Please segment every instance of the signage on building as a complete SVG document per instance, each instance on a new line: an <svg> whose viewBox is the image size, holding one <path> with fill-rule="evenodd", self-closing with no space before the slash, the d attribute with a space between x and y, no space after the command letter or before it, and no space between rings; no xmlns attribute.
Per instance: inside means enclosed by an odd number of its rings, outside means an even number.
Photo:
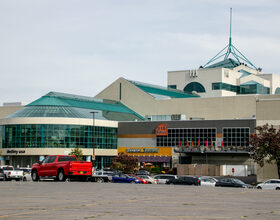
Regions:
<svg viewBox="0 0 280 220"><path fill-rule="evenodd" d="M126 149L126 152L129 153L158 153L158 148L130 148Z"/></svg>
<svg viewBox="0 0 280 220"><path fill-rule="evenodd" d="M25 150L7 150L7 154L17 154L15 155L20 154L25 154Z"/></svg>
<svg viewBox="0 0 280 220"><path fill-rule="evenodd" d="M156 135L159 136L167 136L168 134L168 129L166 124L162 123L158 125L156 129Z"/></svg>

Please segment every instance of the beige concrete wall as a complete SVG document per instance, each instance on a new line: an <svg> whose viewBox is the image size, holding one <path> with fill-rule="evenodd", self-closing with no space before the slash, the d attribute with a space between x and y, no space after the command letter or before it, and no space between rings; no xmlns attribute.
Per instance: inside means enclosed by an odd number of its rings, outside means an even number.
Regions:
<svg viewBox="0 0 280 220"><path fill-rule="evenodd" d="M15 112L24 107L25 106L0 106L0 119L5 117Z"/></svg>
<svg viewBox="0 0 280 220"><path fill-rule="evenodd" d="M163 100L157 100L140 89L131 83L121 78L96 96L98 98L104 98L118 100L119 87L119 83L122 83L122 98L121 102L144 117L147 115L162 115L181 114L185 114L187 120L191 117L210 119L223 119L246 118L250 118L256 115L256 96L235 96L227 97L205 98L182 98Z"/></svg>
<svg viewBox="0 0 280 220"><path fill-rule="evenodd" d="M140 89L136 86L123 78L120 78L112 84L101 92L95 96L96 98L111 99L118 101L120 101L125 105L144 117L147 115L151 115L151 109L155 108L157 104L152 96ZM121 100L119 100L119 92L120 84L121 82L122 91Z"/></svg>
<svg viewBox="0 0 280 220"><path fill-rule="evenodd" d="M185 175L204 176L219 176L220 174L220 166L213 165L207 164L179 164L177 168L177 174L178 176Z"/></svg>
<svg viewBox="0 0 280 220"><path fill-rule="evenodd" d="M90 126L93 125L93 119L79 118L71 118L53 117L33 117L29 118L14 118L0 119L0 125L17 124L58 124L77 125L86 125ZM94 120L94 124L95 126L112 127L118 127L118 123L117 121L113 121L101 120L96 119Z"/></svg>
<svg viewBox="0 0 280 220"><path fill-rule="evenodd" d="M256 115L256 105L255 98L251 96L246 96L242 97L237 96L233 97L211 98L198 98L180 99L162 100L158 100L157 103L156 108L152 109L154 115L159 114L159 115L168 114L185 114L187 120L191 117L203 118L205 119L212 120L240 118L250 118L254 115Z"/></svg>
<svg viewBox="0 0 280 220"><path fill-rule="evenodd" d="M270 87L270 81L262 78L256 75L252 75L254 74L250 75L249 75L245 77L241 78L237 81L239 81L239 84L243 84L251 81L254 81L263 85L266 87Z"/></svg>
<svg viewBox="0 0 280 220"><path fill-rule="evenodd" d="M270 94L275 94L275 91L277 87L280 87L280 76L276 74L263 74L259 76L270 81L270 85L271 91L270 89Z"/></svg>
<svg viewBox="0 0 280 220"><path fill-rule="evenodd" d="M257 166L257 181L260 182L267 181L265 180L272 179L279 179L277 170L277 166L274 162L274 164L270 164L266 163L265 164L263 167Z"/></svg>
<svg viewBox="0 0 280 220"><path fill-rule="evenodd" d="M276 125L280 125L280 95L267 95L265 96L260 96L257 98L256 105L257 109L256 115L257 121L257 125L261 125L260 126L267 123L269 124Z"/></svg>

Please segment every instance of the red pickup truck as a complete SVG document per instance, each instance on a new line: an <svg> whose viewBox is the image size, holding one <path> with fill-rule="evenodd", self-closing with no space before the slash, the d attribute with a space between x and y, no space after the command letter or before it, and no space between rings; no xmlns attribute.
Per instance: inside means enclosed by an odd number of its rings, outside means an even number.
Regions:
<svg viewBox="0 0 280 220"><path fill-rule="evenodd" d="M80 161L79 162L75 156L65 155L48 155L43 161L39 161L38 163L33 164L31 171L31 176L33 181L37 181L41 178L53 178L59 181L64 181L68 178L80 178L84 180L88 180L92 175L92 163L90 162Z"/></svg>

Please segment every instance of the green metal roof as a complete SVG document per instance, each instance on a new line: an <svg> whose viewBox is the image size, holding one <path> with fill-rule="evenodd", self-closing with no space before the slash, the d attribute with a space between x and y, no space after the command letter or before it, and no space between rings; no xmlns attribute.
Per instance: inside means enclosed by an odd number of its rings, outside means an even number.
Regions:
<svg viewBox="0 0 280 220"><path fill-rule="evenodd" d="M79 96L70 94L51 92L47 94L25 106L25 107L14 113L8 116L7 118L22 117L57 117L80 118L91 118L94 116L89 112L96 111L95 118L100 119L120 121L143 120L144 118L127 107L121 103L116 101L101 99L91 98L93 97Z"/></svg>
<svg viewBox="0 0 280 220"><path fill-rule="evenodd" d="M215 63L205 68L231 68L231 69L236 67L240 65L241 64L236 61L230 58L228 59L226 59L221 61L217 63Z"/></svg>
<svg viewBox="0 0 280 220"><path fill-rule="evenodd" d="M195 98L200 96L190 93L185 93L179 90L168 88L150 84L135 81L127 80L132 83L139 88L152 96L157 99L161 99L180 98Z"/></svg>

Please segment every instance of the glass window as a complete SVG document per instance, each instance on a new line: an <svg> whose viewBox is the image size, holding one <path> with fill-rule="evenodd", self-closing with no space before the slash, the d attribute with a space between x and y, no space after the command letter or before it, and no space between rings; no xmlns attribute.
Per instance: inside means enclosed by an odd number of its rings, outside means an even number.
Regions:
<svg viewBox="0 0 280 220"><path fill-rule="evenodd" d="M69 161L76 161L76 157L66 156L61 156L58 158L58 162Z"/></svg>
<svg viewBox="0 0 280 220"><path fill-rule="evenodd" d="M43 161L43 163L51 163L55 161L56 157L57 156L50 156L46 157Z"/></svg>
<svg viewBox="0 0 280 220"><path fill-rule="evenodd" d="M238 150L247 150L249 145L249 141L250 129L248 128L242 128L239 127L235 128L223 128L223 140L224 146L228 148L230 150L237 150L237 146L238 148Z"/></svg>
<svg viewBox="0 0 280 220"><path fill-rule="evenodd" d="M30 125L8 125L2 126L2 148L73 148L77 147L82 148L92 148L93 146L104 149L117 149L117 128L105 127L107 128L96 126L95 128L94 135L92 131L92 126L72 125Z"/></svg>
<svg viewBox="0 0 280 220"><path fill-rule="evenodd" d="M181 129L175 128L169 128L168 131L168 135L166 136L158 136L156 140L157 142L157 146L167 146L172 147L179 146L182 142L182 145L190 148L193 147L197 147L197 145L203 146L212 147L216 141L216 128L179 128ZM192 142L194 146L190 146L192 145Z"/></svg>

